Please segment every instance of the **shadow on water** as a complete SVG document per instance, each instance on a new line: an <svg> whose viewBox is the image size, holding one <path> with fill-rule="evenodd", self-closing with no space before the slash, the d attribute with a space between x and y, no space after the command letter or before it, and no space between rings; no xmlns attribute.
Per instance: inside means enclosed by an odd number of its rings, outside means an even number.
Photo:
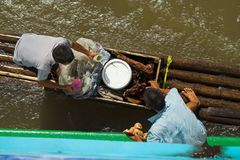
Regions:
<svg viewBox="0 0 240 160"><path fill-rule="evenodd" d="M150 127L150 123L148 123L147 118L153 114L152 112L146 112L145 110L130 108L128 106L124 107L114 104L106 103L91 99L85 100L76 100L69 96L66 96L64 93L55 91L43 90L34 82L29 82L11 78L4 77L0 77L0 93L1 97L0 102L0 109L1 113L0 118L0 128L9 128L32 129L45 129L70 130L93 131L118 131L120 132L137 122L141 122L146 130Z"/></svg>
<svg viewBox="0 0 240 160"><path fill-rule="evenodd" d="M146 129L150 128L150 124L146 119L154 113L144 111L139 109L139 110L128 108L124 108L118 105L114 105L109 103L101 102L92 99L84 100L75 100L71 97L68 97L63 94L50 91L45 91L47 98L44 99L43 105L40 112L41 129L55 129L70 130L93 131L116 131L120 132L137 122L141 122Z"/></svg>

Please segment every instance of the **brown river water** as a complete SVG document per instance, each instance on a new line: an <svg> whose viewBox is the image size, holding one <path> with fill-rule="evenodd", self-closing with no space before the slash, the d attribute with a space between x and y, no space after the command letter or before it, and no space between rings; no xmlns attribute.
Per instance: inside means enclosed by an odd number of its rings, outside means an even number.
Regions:
<svg viewBox="0 0 240 160"><path fill-rule="evenodd" d="M0 32L20 34L28 32L58 36L63 36L75 41L79 37L87 37L96 40L106 47L145 52L157 55L160 53L169 54L179 57L189 57L197 59L208 60L221 63L224 65L234 64L240 67L240 0L203 0L199 1L191 0L147 0L143 1L133 0L123 0L119 1L107 0L5 0L0 0ZM82 101L76 100L66 96L62 93L51 91L44 91L34 83L26 82L4 77L0 77L0 128L48 129L76 130L87 131L120 131L131 126L137 121L142 122L146 129L150 126L146 119L153 113L147 113L142 110L137 110L115 106L108 104L100 104L91 100ZM240 126L221 125L205 122L209 135L217 135L240 136Z"/></svg>

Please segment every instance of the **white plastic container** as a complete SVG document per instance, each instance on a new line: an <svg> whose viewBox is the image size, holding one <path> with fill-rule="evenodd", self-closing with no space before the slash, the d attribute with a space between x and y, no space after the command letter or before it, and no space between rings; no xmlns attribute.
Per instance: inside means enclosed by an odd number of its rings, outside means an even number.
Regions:
<svg viewBox="0 0 240 160"><path fill-rule="evenodd" d="M108 61L104 67L102 73L102 78L105 85L112 89L117 90L123 89L125 87L130 83L132 76L132 71L130 66L124 61L120 59L113 59L109 61Z"/></svg>

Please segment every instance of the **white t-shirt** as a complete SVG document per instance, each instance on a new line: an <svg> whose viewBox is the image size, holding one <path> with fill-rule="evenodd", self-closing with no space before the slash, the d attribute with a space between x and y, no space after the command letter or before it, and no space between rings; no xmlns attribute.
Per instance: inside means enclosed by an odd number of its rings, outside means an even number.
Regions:
<svg viewBox="0 0 240 160"><path fill-rule="evenodd" d="M70 47L71 46L69 41L65 38L59 37L54 37L42 35L30 34L23 34L17 43L15 47L13 61L17 64L22 66L31 67L38 69L38 74L37 76L38 80L46 80L51 70L52 65L55 64L52 54L53 49L57 46L61 44L64 44Z"/></svg>

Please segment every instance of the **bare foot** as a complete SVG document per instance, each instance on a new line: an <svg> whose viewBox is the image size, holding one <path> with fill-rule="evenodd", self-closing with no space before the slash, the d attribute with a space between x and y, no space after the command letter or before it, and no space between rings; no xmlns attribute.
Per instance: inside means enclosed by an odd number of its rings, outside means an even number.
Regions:
<svg viewBox="0 0 240 160"><path fill-rule="evenodd" d="M200 102L194 91L190 88L184 88L184 91L183 89L182 94L191 102L193 102L196 103L199 107L200 103Z"/></svg>

